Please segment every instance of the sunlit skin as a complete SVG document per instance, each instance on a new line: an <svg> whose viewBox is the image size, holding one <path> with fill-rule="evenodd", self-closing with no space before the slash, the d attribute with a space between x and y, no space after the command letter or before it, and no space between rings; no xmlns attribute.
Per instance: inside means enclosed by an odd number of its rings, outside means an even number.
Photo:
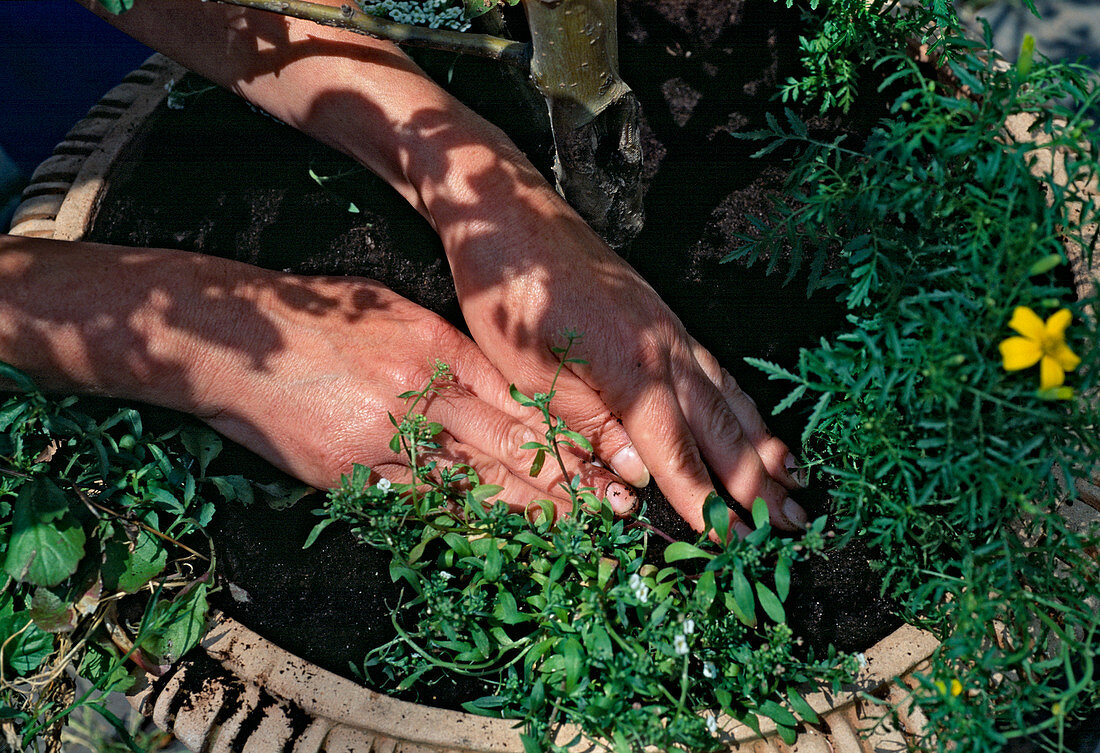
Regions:
<svg viewBox="0 0 1100 753"><path fill-rule="evenodd" d="M356 462L399 476L403 461L387 449L392 428L385 413L401 411L393 396L422 385L436 357L451 364L461 391L429 403L426 414L444 425L455 460L469 460L516 505L547 495L565 504L549 465L536 480L526 475L533 453L517 449L539 417L511 403L506 388L512 382L528 394L548 388L558 365L553 351L565 329L584 333L573 354L588 363L571 365L559 380L553 410L592 441L594 451L618 476L577 456L571 468L604 494L610 484L621 513L634 503L622 480L639 487L654 479L684 519L701 531L703 502L713 491L711 469L731 498L745 507L764 497L774 525L792 530L805 524L805 514L789 495L795 458L767 429L755 405L631 267L612 252L549 186L506 136L436 86L391 44L284 17L194 0L142 0L124 15L109 18L90 0L80 0L126 32L248 99L289 124L359 160L387 181L432 223L443 242L472 339L372 280L293 277L169 250L73 249L7 238L0 268L0 356L55 387L136 397L190 411L309 483L330 486ZM64 308L64 326L51 326L54 304ZM121 273L105 259L128 259Z"/></svg>

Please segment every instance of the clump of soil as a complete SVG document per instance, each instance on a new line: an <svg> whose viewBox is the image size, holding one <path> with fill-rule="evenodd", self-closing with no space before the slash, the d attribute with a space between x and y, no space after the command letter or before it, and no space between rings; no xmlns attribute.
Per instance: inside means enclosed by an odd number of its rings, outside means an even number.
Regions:
<svg viewBox="0 0 1100 753"><path fill-rule="evenodd" d="M637 0L621 4L621 74L638 94L646 115L647 226L623 255L650 281L697 339L730 370L767 416L787 390L742 363L745 355L793 365L799 348L812 345L842 322L842 310L828 297L806 298L804 280L785 287L759 270L720 262L753 229L748 217L765 215L785 176L778 159L751 160L759 144L734 138L737 132L761 128L777 84L796 71L800 14L777 3L704 0ZM380 280L401 294L464 327L440 244L428 224L382 181L221 90L188 98L182 111L161 108L128 156L126 176L114 181L88 239L126 245L170 247L215 254L270 268L309 274L360 275ZM310 550L300 550L321 500L316 494L283 511L223 505L211 526L223 579L235 587L221 591L217 606L285 648L341 675L392 634L387 611L399 598L381 555L353 542L348 530L333 525ZM851 547L795 572L789 611L794 629L817 649L832 643L845 650L865 649L897 626L862 549ZM485 84L486 77L500 75L483 61L427 56L428 68L443 65L474 107L490 118L524 111L505 100L509 89ZM642 495L656 524L675 536L694 537L653 486ZM236 471L268 479L279 473L242 448L229 448L221 459ZM549 166L546 138L515 122L503 124L541 167ZM773 430L795 448L805 416L792 411L768 420ZM813 516L827 512L827 494L809 489L798 498ZM437 703L454 703L451 690L441 689ZM333 177L321 185L310 173Z"/></svg>

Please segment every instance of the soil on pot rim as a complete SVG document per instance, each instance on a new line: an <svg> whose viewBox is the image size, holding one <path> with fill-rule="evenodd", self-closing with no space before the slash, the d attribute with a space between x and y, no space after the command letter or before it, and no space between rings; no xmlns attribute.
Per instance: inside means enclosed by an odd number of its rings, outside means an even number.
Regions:
<svg viewBox="0 0 1100 753"><path fill-rule="evenodd" d="M787 391L741 361L747 355L793 365L799 348L812 345L842 322L842 312L828 294L807 299L803 279L785 287L759 269L719 263L753 229L748 217L765 215L785 176L776 159L750 160L759 145L732 135L761 127L777 84L796 72L800 13L775 3L704 0L637 0L622 3L620 31L622 75L638 94L646 115L646 228L623 255L650 281L695 337L731 371L766 416ZM181 248L303 274L359 275L380 280L403 295L464 327L440 243L427 223L379 179L220 89L208 90L197 77L188 77L176 90L197 92L182 97L182 110L161 106L126 158L124 174L114 179L87 239L124 245ZM223 504L210 527L225 588L215 598L216 606L293 653L346 677L368 650L393 636L387 609L399 600L383 555L355 544L346 528L332 525L311 549L301 550L322 497L317 493L284 510ZM861 547L854 545L796 569L788 609L793 630L816 648L864 649L899 626ZM521 112L502 86L486 85L501 74L483 61L432 55L425 63L448 71L486 117ZM225 471L270 481L282 475L244 449L228 445L217 462ZM641 494L653 523L673 536L695 538L652 485ZM504 126L542 168L550 164L543 137L507 121ZM436 685L419 694L422 701L446 705L483 693L479 689ZM792 411L768 419L771 428L794 448L806 416ZM812 489L796 495L813 517L826 511L827 493ZM844 127L856 134L882 110L870 101Z"/></svg>

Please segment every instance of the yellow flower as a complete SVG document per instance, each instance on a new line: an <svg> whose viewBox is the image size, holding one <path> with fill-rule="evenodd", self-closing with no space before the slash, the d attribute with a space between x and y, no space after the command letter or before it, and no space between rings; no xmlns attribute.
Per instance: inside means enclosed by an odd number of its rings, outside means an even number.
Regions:
<svg viewBox="0 0 1100 753"><path fill-rule="evenodd" d="M1006 338L1000 345L1000 351L1003 358L1003 368L1007 371L1017 371L1040 363L1040 390L1045 391L1062 385L1065 379L1065 372L1074 370L1081 360L1065 343L1065 331L1072 319L1072 313L1067 309L1061 309L1044 321L1028 307L1017 307L1009 323L1010 327L1023 336Z"/></svg>

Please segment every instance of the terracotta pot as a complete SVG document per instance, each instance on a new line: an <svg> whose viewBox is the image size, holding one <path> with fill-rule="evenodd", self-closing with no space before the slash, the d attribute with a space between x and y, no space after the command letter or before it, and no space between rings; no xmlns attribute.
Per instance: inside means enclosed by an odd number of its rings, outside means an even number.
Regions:
<svg viewBox="0 0 1100 753"><path fill-rule="evenodd" d="M201 645L206 656L179 661L161 679L150 678L131 693L134 704L193 751L245 750L251 753L364 751L415 753L430 751L523 753L515 723L395 700L312 665L279 648L228 617L216 615ZM35 173L13 220L12 234L79 241L94 219L112 171L125 163L127 150L145 119L167 95L167 85L187 71L161 55L154 55L94 107ZM939 644L931 634L906 625L865 652L866 663L856 682L839 693L809 693L806 698L826 723L801 734L793 748L777 739L773 722L762 720L762 736L729 718L720 719L729 751L762 753L769 751L860 753L870 750L906 750L912 735L920 732L924 719L905 702L917 672ZM1100 510L1100 488L1081 481L1088 504ZM1078 249L1074 249L1080 285L1090 284ZM1100 517L1078 504L1073 508L1081 523ZM1009 123L1012 135L1026 139L1026 123ZM571 740L574 732L563 729L560 740ZM889 707L897 707L897 714L884 714Z"/></svg>

